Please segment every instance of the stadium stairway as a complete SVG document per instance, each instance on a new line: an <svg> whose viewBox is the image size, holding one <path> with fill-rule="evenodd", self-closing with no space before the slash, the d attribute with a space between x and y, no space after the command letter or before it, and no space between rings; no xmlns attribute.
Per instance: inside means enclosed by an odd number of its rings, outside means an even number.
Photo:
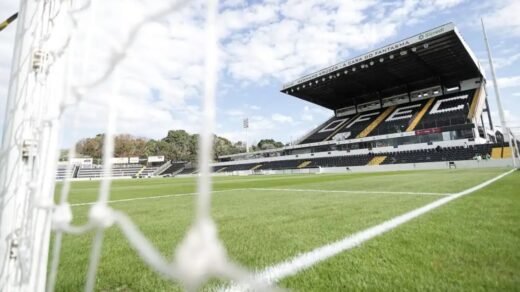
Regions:
<svg viewBox="0 0 520 292"><path fill-rule="evenodd" d="M219 169L215 172L218 173L219 173L227 169L229 167L223 167Z"/></svg>
<svg viewBox="0 0 520 292"><path fill-rule="evenodd" d="M305 168L306 167L313 162L311 161L305 161L301 163L296 167L299 169Z"/></svg>
<svg viewBox="0 0 520 292"><path fill-rule="evenodd" d="M415 130L415 129L432 105L435 99L436 98L430 98L428 101L417 115L415 116L410 124L406 130L406 132L410 132Z"/></svg>
<svg viewBox="0 0 520 292"><path fill-rule="evenodd" d="M512 148L508 146L506 147L495 147L492 149L491 156L492 159L511 158L512 156Z"/></svg>
<svg viewBox="0 0 520 292"><path fill-rule="evenodd" d="M366 165L373 166L380 165L384 162L387 157L388 156L377 156L370 160L370 162Z"/></svg>
<svg viewBox="0 0 520 292"><path fill-rule="evenodd" d="M186 167L186 163L184 162L171 162L170 160L168 167L160 172L159 173L158 171L159 175L164 175L168 174L174 176L179 173L183 171Z"/></svg>
<svg viewBox="0 0 520 292"><path fill-rule="evenodd" d="M393 106L389 107L382 113L371 123L362 131L358 134L356 138L364 138L366 137L382 122L395 110L396 106Z"/></svg>
<svg viewBox="0 0 520 292"><path fill-rule="evenodd" d="M503 148L501 147L494 147L492 150L491 154L491 158L494 159L500 159L502 158Z"/></svg>
<svg viewBox="0 0 520 292"><path fill-rule="evenodd" d="M262 167L262 164L259 164L255 166L250 169L251 170L253 171Z"/></svg>
<svg viewBox="0 0 520 292"><path fill-rule="evenodd" d="M502 158L512 158L512 148L510 147L504 147L502 153Z"/></svg>
<svg viewBox="0 0 520 292"><path fill-rule="evenodd" d="M166 172L172 165L173 164L172 161L167 161L158 168L157 169L153 175L162 175L166 173Z"/></svg>
<svg viewBox="0 0 520 292"><path fill-rule="evenodd" d="M144 166L134 175L138 177L143 173L143 172L146 168L146 166Z"/></svg>

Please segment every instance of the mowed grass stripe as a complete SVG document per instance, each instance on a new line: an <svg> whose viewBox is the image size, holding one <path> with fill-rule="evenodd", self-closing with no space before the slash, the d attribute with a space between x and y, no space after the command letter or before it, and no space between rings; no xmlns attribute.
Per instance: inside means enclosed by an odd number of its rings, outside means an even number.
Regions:
<svg viewBox="0 0 520 292"><path fill-rule="evenodd" d="M252 269L261 269L294 256L361 230L433 201L437 197L400 195L390 196L371 196L339 193L307 194L299 192L278 192L244 191L240 190L215 196L213 200L212 212L219 228L219 234L233 259ZM167 257L171 257L176 246L180 241L193 220L194 196L187 196L169 200L143 200L119 204L114 207L127 213L154 245ZM98 280L98 290L161 291L178 291L178 286L162 279L141 262L117 228L107 230ZM82 290L92 233L79 236L65 236L58 285L58 291L73 291ZM284 186L279 179L276 183L266 180L266 185L305 188L310 184L318 183L331 189L348 183L352 187L361 188L368 180L377 185L379 177L387 181L386 176L359 175L336 175L333 181L328 177L316 176L310 182L305 180L312 177L288 180ZM443 184L444 174L436 172L422 172L421 176L415 176L415 186L429 184ZM472 181L495 174L502 170L490 170L486 172L451 172L450 176L458 176L460 180ZM386 183L388 190L397 189L400 185L409 183L410 173L392 174L392 184ZM88 208L74 208L75 224L85 223ZM237 184L228 186L236 188L257 186L258 182L242 183L239 178ZM112 198L131 197L116 188L112 190ZM82 192L76 193L74 183L71 198L87 199ZM175 188L175 179L165 179L173 184L163 192L169 192ZM459 186L454 186L446 189L456 190ZM223 188L216 183L216 190Z"/></svg>
<svg viewBox="0 0 520 292"><path fill-rule="evenodd" d="M336 193L359 194L392 194L405 195L403 194L410 195L424 195L445 196L450 194L442 193L420 192L398 191L375 191L353 190L324 190L306 189L286 188L288 189L274 188L251 188L247 190L263 191L286 192L299 192L322 193Z"/></svg>
<svg viewBox="0 0 520 292"><path fill-rule="evenodd" d="M171 198L197 195L197 193L185 193L183 194L173 194L165 195L153 196L139 197L126 199L114 200L110 200L106 202L110 204L117 203L130 202L144 200L154 200L158 199ZM72 207L85 206L89 206L93 205L97 203L97 201L93 201L95 202L81 203L71 204ZM226 190L214 191L211 193L215 194L224 192L228 192L240 190L246 190L244 189L228 189L230 190Z"/></svg>
<svg viewBox="0 0 520 292"><path fill-rule="evenodd" d="M308 193L335 193L354 194L361 195L359 194L374 195L422 195L445 196L450 194L434 193L412 192L401 191L403 192L395 191L390 192L380 191L364 191L360 190L356 191L340 190L328 190L296 189L284 189L262 188L244 188L242 189L233 189L212 191L213 194L216 194L237 191L249 191L272 192L284 192L299 193L303 192ZM154 196L154 195L126 199L114 200L110 200L106 202L110 204L130 202L144 200L153 200L160 199L181 197L188 196L194 196L198 193L185 193L183 194L174 194ZM71 204L72 207L87 206L95 205L97 201L92 202Z"/></svg>
<svg viewBox="0 0 520 292"><path fill-rule="evenodd" d="M516 170L511 170L496 177L471 188L435 201L416 209L364 230L335 242L325 245L286 261L270 267L259 273L258 277L269 283L275 283L288 276L291 276L320 262L326 260L343 252L358 246L369 240L392 230L416 218L459 198L480 190L498 181Z"/></svg>
<svg viewBox="0 0 520 292"><path fill-rule="evenodd" d="M468 196L463 197L445 206L412 221L389 233L365 243L363 246L341 254L281 281L280 285L296 291L459 291L517 291L520 286L520 229L518 223L520 219L520 172L517 171L497 182Z"/></svg>
<svg viewBox="0 0 520 292"><path fill-rule="evenodd" d="M401 192L402 191L417 192L454 193L468 188L494 176L504 169L483 169L471 170L472 176L464 175L468 170L441 170L412 172L358 173L312 175L290 175L285 178L281 176L235 177L214 177L214 190L221 190L243 188L298 188L305 189L367 191ZM111 191L111 200L127 199L139 197L191 193L196 192L196 178L160 178L152 179L113 180ZM94 202L97 198L100 181L80 181L72 183L72 194L69 199L70 204ZM57 186L57 194L61 189L62 185L60 182Z"/></svg>

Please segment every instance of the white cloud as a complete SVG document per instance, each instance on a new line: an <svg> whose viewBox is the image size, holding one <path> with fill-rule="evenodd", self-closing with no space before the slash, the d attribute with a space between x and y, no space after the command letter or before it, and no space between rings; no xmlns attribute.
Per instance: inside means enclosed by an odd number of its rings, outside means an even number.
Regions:
<svg viewBox="0 0 520 292"><path fill-rule="evenodd" d="M497 79L498 84L500 89L505 88L513 88L520 87L520 75L516 76L501 77ZM488 86L493 86L493 84L494 84L492 80L488 80Z"/></svg>
<svg viewBox="0 0 520 292"><path fill-rule="evenodd" d="M225 114L232 117L245 117L245 115L244 111L237 109L232 109L225 111Z"/></svg>
<svg viewBox="0 0 520 292"><path fill-rule="evenodd" d="M271 118L272 120L279 123L285 124L290 123L288 124L293 123L293 118L289 116L277 113L276 113L271 116Z"/></svg>
<svg viewBox="0 0 520 292"><path fill-rule="evenodd" d="M296 78L303 74L331 64L348 55L350 51L370 48L396 34L399 28L406 24L424 19L430 12L453 7L463 0L397 1L390 3L377 1L335 0L328 1L310 0L270 0L257 3L244 11L245 15L256 15L245 22L252 25L243 30L241 26L229 24L238 21L233 17L227 21L227 30L237 29L234 33L228 32L222 35L233 35L225 41L224 48L226 52L227 71L236 79L263 83L273 79L285 81ZM229 11L228 15L235 15L237 11Z"/></svg>
<svg viewBox="0 0 520 292"><path fill-rule="evenodd" d="M305 106L303 112L301 116L301 118L303 121L307 121L309 122L314 120L314 117L310 110L308 106Z"/></svg>
<svg viewBox="0 0 520 292"><path fill-rule="evenodd" d="M221 68L231 79L222 80L221 83L246 82L263 84L290 80L310 71L326 66L350 55L353 50L368 49L395 36L398 30L408 24L427 18L428 12L452 7L459 4L461 0L401 0L392 2L345 0L320 1L316 0L266 0L249 3L244 0L227 0L222 3L219 32L221 37ZM194 131L198 130L198 104L203 84L204 40L204 1L194 0L184 9L144 26L135 43L127 53L127 57L118 68L121 80L121 100L117 105L119 117L118 131L158 138L171 128L184 128ZM81 83L92 80L106 70L110 53L120 48L130 29L142 18L158 10L158 6L167 4L149 0L124 2L104 1L95 17L94 27L86 22L86 15L80 14L80 41L89 27L95 29L91 56L87 61L89 69L85 80L74 80ZM69 120L76 116L81 118L74 131L83 135L103 131L108 96L113 80L109 81L89 93L80 107L68 113ZM308 124L301 122L325 118L312 110L294 118L286 115L266 113L251 117L252 129L260 135L272 135L274 130L279 130L280 123L294 123L293 133L308 131ZM0 33L0 42L7 45L0 46L0 104L4 104L7 88L7 80L14 36L14 26ZM0 3L0 17L5 18L17 9L17 1L9 0ZM73 60L82 61L85 46L81 43L75 43ZM249 107L243 105L242 110L260 111L260 107L254 105ZM75 70L79 64L73 63Z"/></svg>
<svg viewBox="0 0 520 292"><path fill-rule="evenodd" d="M486 26L494 30L499 31L504 34L514 36L520 36L520 17L518 17L518 13L520 10L520 1L516 0L506 0L502 1L491 1L492 5L491 9L487 8L490 12L486 14L485 19Z"/></svg>
<svg viewBox="0 0 520 292"><path fill-rule="evenodd" d="M520 60L520 53L511 54L509 53L505 53L504 52L503 57L494 57L493 60L493 64L496 69L498 69L508 67L514 64L519 60ZM486 57L487 58L480 59L481 64L486 68L488 68L489 64L488 58Z"/></svg>

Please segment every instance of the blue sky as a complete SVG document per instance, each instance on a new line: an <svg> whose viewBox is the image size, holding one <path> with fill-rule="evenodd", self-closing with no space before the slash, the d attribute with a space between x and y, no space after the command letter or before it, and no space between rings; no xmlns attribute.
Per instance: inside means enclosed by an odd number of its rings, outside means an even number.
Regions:
<svg viewBox="0 0 520 292"><path fill-rule="evenodd" d="M491 77L480 25L481 15L486 21L493 50L506 114L510 126L520 127L520 20L516 14L520 9L520 0L486 1L452 0L422 0L369 1L332 0L328 1L268 0L259 1L228 0L221 2L220 17L220 68L217 108L217 133L235 141L246 137L241 123L244 117L250 117L249 142L265 138L273 138L286 142L297 139L332 115L331 111L280 93L281 84L335 63L448 22L454 22ZM194 0L182 10L146 26L121 66L122 84L118 102L118 132L154 138L163 137L168 129L184 129L195 133L199 128L198 118L202 85L204 47L203 40L204 18L203 1ZM142 17L157 10L156 1L137 1L131 5L111 2L103 7L96 22L98 27L103 29L96 37L87 78L100 73L103 69L110 51L124 40L129 27ZM61 145L66 147L79 138L103 132L106 118L105 104L110 87L110 80L104 85L89 93L85 101L69 111L63 131ZM0 33L0 120L2 120L8 81L8 75L15 25ZM17 9L17 1L7 0L0 3L0 18L4 19ZM488 91L495 122L498 122L493 91L489 86Z"/></svg>

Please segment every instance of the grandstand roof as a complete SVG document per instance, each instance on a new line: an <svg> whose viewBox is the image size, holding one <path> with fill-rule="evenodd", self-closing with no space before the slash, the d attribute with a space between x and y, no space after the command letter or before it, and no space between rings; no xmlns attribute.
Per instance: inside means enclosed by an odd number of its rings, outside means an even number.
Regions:
<svg viewBox="0 0 520 292"><path fill-rule="evenodd" d="M473 53L466 44L453 23L449 23L414 36L383 47L300 78L283 86L282 92L333 110L411 91L422 89L430 86L441 85L449 87L458 85L461 80L483 77L479 64Z"/></svg>

